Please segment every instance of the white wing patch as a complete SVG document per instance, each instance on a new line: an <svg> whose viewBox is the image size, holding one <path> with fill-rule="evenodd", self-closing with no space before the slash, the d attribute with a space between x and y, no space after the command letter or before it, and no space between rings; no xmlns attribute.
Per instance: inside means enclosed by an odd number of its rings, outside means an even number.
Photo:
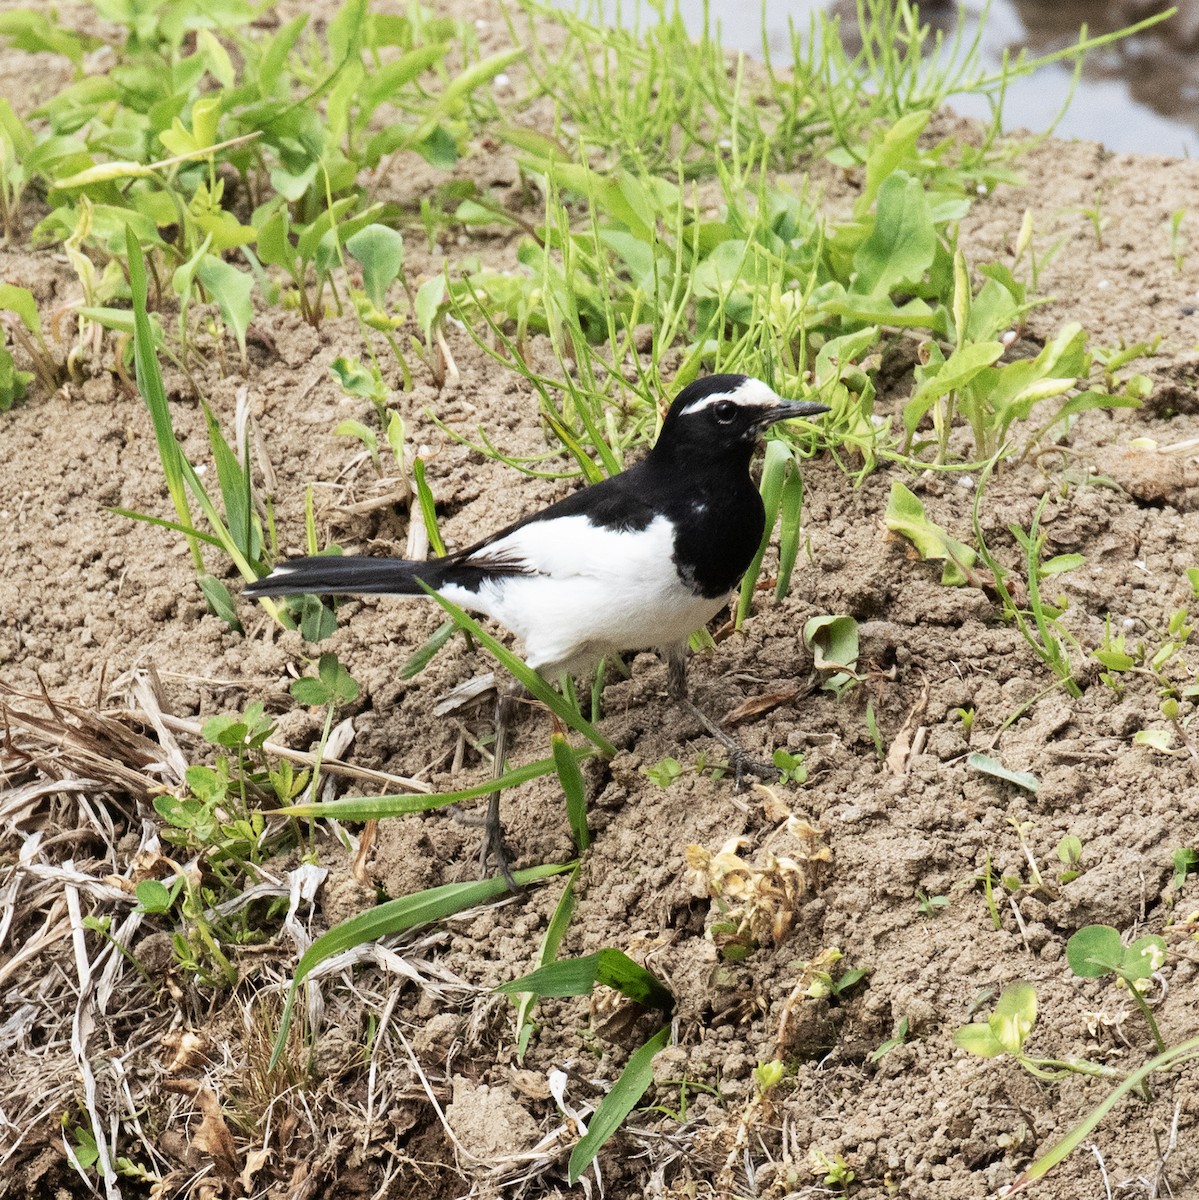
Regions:
<svg viewBox="0 0 1199 1200"><path fill-rule="evenodd" d="M476 593L455 585L444 586L441 593L463 606L489 615L513 631L524 642L527 660L534 668L581 669L610 652L676 645L714 616L727 600L699 597L681 580L673 560L673 527L665 517L658 517L644 529L620 531L593 525L585 516L576 515L529 523L486 547L468 561L485 568L491 562L523 565L530 574L500 576L484 582Z"/></svg>

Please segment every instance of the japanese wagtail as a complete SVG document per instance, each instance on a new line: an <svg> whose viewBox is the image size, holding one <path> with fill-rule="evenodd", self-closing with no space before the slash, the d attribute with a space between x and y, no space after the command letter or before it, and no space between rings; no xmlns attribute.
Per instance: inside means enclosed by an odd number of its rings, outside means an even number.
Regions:
<svg viewBox="0 0 1199 1200"><path fill-rule="evenodd" d="M757 378L725 374L700 379L686 386L672 402L655 445L643 460L621 473L580 490L465 549L428 561L362 556L318 556L288 560L243 591L250 597L308 594L423 594L418 579L464 608L491 617L521 638L527 663L549 679L591 670L605 654L656 648L668 662L671 696L742 762L745 757L736 742L688 699L684 659L689 636L724 608L754 556L764 531L764 507L748 469L759 435L779 421L825 413L824 404L784 400ZM498 791L489 800L484 857L491 854L510 878L503 849ZM501 690L496 719L495 772L501 774L515 693Z"/></svg>

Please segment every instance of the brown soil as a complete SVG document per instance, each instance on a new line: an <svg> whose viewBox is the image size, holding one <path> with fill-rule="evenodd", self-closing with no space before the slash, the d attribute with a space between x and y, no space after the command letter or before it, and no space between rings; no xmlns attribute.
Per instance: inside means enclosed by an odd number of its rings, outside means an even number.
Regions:
<svg viewBox="0 0 1199 1200"><path fill-rule="evenodd" d="M688 766L720 749L667 702L663 666L646 654L605 690L603 727L621 753L588 773L594 846L585 858L564 955L618 946L654 969L679 997L674 1046L659 1056L650 1102L686 1113L637 1112L599 1158L608 1196L825 1195L811 1154L842 1155L856 1176L851 1196L962 1199L989 1196L1094 1107L1112 1085L1080 1075L1041 1084L1007 1058L984 1062L955 1048L952 1034L1017 979L1035 983L1041 1012L1029 1051L1126 1067L1149 1056L1141 1016L1112 982L1076 980L1064 960L1066 938L1090 921L1167 936L1171 952L1157 1017L1170 1044L1195 1035L1199 995L1192 921L1199 884L1170 889L1172 850L1196 843L1199 790L1194 752L1159 753L1132 742L1138 729L1165 727L1153 678L1134 672L1114 691L1077 655L1084 695L1071 700L982 590L944 588L881 524L892 479L904 478L939 523L968 539L972 481L880 469L856 488L831 460L807 467L804 524L809 547L784 603L762 598L746 627L691 663L694 695L714 713L807 684L811 665L799 631L811 615L846 612L861 622L865 681L839 699L820 691L741 722L737 731L753 752L802 751L810 772L806 785L744 790L691 770L662 790L643 771L668 754ZM488 989L530 970L562 885L557 880L398 944L409 972L386 962L324 977L315 1056L302 1103L264 1064L284 982L295 964L299 930L236 960L242 982L230 991L203 988L174 964L161 918L144 918L130 947L157 987L125 968L98 1013L88 1047L101 1114L125 1114L118 1150L167 1179L155 1195L367 1196L560 1195L573 1132L549 1093L548 1073L567 1071L566 1104L586 1114L651 1028L571 1000L545 1003L524 1064L515 1061L513 1007ZM1059 578L1070 631L1088 651L1102 643L1104 622L1156 647L1175 609L1194 602L1184 571L1199 564L1199 468L1193 447L1170 453L1128 447L1135 437L1171 446L1199 436L1199 255L1174 266L1167 220L1197 194L1199 165L1046 141L1019 160L1028 185L979 198L961 232L970 262L1009 261L1025 207L1033 211L1041 251L1059 239L1025 335L1039 343L1075 319L1104 347L1161 336L1144 409L1084 415L1059 449L1003 470L987 487L983 524L1001 558L1019 565L1008 523L1026 526L1046 489L1047 553L1081 552L1086 565ZM148 418L139 400L97 360L86 383L30 397L0 420L0 662L9 687L77 700L90 712L125 700L131 670L156 673L166 711L187 719L238 711L255 698L283 717L279 739L309 750L320 729L286 694L304 647L243 602L244 637L207 613L188 559L174 534L110 514L106 506L170 513ZM6 957L37 945L28 961L2 969L0 1036L12 1082L0 1106L1 1196L83 1194L64 1153L60 1118L79 1126L82 1091L63 991L78 980L72 913L128 918L134 852L155 850L152 807L130 789L18 791L0 792ZM277 478L277 523L285 551L303 550L303 489L314 482L321 539L376 552L405 545L407 510L341 511L368 491L371 471L332 427L364 407L341 397L327 364L361 349L353 322L331 318L315 331L289 312L261 310L247 370L230 344L206 346L200 387L225 424L244 387ZM348 761L456 788L483 778L487 708L434 719L438 698L490 664L456 639L412 682L397 668L440 622L432 605L372 599L343 602L332 647L360 682ZM446 437L428 414L468 437L481 425L512 455L547 449L535 402L457 330L450 334L462 381L438 391L425 371L393 401L425 458L447 544L459 546L565 492L571 484L520 477ZM1105 1178L1125 1196L1199 1195L1199 1071L1157 1079L1151 1101L1129 1097L1034 1194L1064 1200L1103 1196ZM433 814L382 823L360 871L330 830L317 830L312 855L328 875L298 924L313 935L387 897L473 876L476 832ZM806 883L772 941L739 962L718 959L683 854L692 843L716 852L733 838L749 862L794 858ZM568 860L572 849L559 787L544 779L506 795L505 823L520 866ZM72 298L75 278L55 250L0 249L0 278L33 286L43 307ZM834 946L867 980L833 1002L803 995L804 965ZM182 377L167 373L186 453L208 462L201 410ZM1034 795L971 769L967 752L982 749L1041 780ZM453 232L441 252L506 263L512 243ZM1018 876L1027 885L1000 897L996 931L977 880L989 859L994 876ZM487 186L512 179L510 164L481 148L460 169ZM755 1103L754 1066L781 1057L790 1071L763 1103ZM1067 833L1082 840L1081 874L1063 885L1054 848ZM531 714L519 731L522 762L545 754L545 719ZM829 862L786 825L789 811L819 829ZM395 179L392 197L414 205L428 179L411 172ZM440 266L412 232L413 283ZM30 78L29 56L3 53L0 79ZM288 888L292 859L265 864L264 879ZM876 1060L872 1053L906 1021L907 1040ZM822 169L833 203L855 185ZM1084 213L1102 193L1102 245ZM1036 889L1016 824L1047 883ZM283 914L258 905L263 928L279 929ZM916 893L949 901L924 917ZM87 882L54 873L70 860ZM958 709L977 712L967 737ZM867 727L875 716L886 760Z"/></svg>

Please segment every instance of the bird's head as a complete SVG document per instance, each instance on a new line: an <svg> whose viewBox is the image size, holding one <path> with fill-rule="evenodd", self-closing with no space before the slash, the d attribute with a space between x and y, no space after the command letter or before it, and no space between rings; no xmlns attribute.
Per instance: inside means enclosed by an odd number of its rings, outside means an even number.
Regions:
<svg viewBox="0 0 1199 1200"><path fill-rule="evenodd" d="M739 374L724 374L699 379L686 386L672 402L655 447L655 453L685 459L706 460L749 457L758 438L773 424L794 417L814 416L830 410L817 402L784 400L762 381Z"/></svg>

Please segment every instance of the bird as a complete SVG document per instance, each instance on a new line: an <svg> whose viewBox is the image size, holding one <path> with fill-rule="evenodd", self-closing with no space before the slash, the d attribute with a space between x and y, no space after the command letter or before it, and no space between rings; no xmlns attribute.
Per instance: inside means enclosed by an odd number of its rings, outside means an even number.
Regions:
<svg viewBox="0 0 1199 1200"><path fill-rule="evenodd" d="M523 642L526 663L551 682L590 670L606 655L654 648L667 660L670 696L734 755L753 769L739 745L688 698L685 653L690 635L708 623L726 605L756 553L766 527L763 502L749 470L758 439L778 421L817 416L830 410L819 402L785 400L763 381L741 374L716 374L688 382L670 404L656 441L646 456L625 470L583 488L461 550L425 562L378 556L319 555L286 560L243 590L251 598L314 594L425 594L422 583L463 608L496 620ZM496 791L489 800L482 860L494 859L511 883ZM520 689L501 690L496 712L495 773L502 774L508 730Z"/></svg>

